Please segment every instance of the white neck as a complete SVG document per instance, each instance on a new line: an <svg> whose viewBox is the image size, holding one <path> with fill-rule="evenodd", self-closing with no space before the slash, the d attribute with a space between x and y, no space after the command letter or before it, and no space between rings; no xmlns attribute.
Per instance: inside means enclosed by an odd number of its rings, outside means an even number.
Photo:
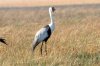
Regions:
<svg viewBox="0 0 100 66"><path fill-rule="evenodd" d="M51 19L51 23L49 25L51 29L51 31L52 33L55 27L54 22L54 18L52 13L50 9L49 11L50 19Z"/></svg>
<svg viewBox="0 0 100 66"><path fill-rule="evenodd" d="M51 18L51 23L55 22L54 21L53 15L51 11L49 9L50 20Z"/></svg>

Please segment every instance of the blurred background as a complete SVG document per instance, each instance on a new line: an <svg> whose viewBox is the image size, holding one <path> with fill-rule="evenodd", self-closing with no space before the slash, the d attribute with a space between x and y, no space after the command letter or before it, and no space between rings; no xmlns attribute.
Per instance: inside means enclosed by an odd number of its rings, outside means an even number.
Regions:
<svg viewBox="0 0 100 66"><path fill-rule="evenodd" d="M100 0L0 0L0 7L4 6L2 7L11 6L41 6L54 5L63 5L76 4L95 4L100 3Z"/></svg>
<svg viewBox="0 0 100 66"><path fill-rule="evenodd" d="M0 0L0 37L3 37L6 41L8 45L4 45L4 44L0 42L0 66L100 66L100 0ZM47 55L45 55L44 49L44 45L43 48L43 56L41 56L40 51L41 44L39 44L39 45L33 53L32 48L32 43L35 35L38 30L44 26L50 23L50 19L48 10L49 6L53 6L57 9L56 10L54 13L54 17L55 29L52 35L48 41L47 46Z"/></svg>

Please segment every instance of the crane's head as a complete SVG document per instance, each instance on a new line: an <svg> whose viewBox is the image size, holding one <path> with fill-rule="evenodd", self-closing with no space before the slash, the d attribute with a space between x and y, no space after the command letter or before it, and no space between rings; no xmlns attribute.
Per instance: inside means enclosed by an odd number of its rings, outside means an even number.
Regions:
<svg viewBox="0 0 100 66"><path fill-rule="evenodd" d="M55 8L53 7L49 7L49 11L54 12L55 10Z"/></svg>

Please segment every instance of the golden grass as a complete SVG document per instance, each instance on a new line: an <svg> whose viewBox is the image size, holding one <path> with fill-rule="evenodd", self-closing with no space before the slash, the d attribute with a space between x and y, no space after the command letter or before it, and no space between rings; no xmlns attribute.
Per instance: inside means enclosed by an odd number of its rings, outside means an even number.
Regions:
<svg viewBox="0 0 100 66"><path fill-rule="evenodd" d="M0 43L0 66L99 66L100 64L100 23L99 8L57 8L55 15L55 21L56 27L54 32L50 38L47 44L48 48L48 54L46 57L45 52L43 52L43 56L40 55L40 45L36 48L35 52L32 52L32 42L35 34L40 28L49 23L49 17L48 10L39 9L37 10L20 10L22 9L16 10L0 10L0 36L2 36L6 39L8 44L7 46Z"/></svg>

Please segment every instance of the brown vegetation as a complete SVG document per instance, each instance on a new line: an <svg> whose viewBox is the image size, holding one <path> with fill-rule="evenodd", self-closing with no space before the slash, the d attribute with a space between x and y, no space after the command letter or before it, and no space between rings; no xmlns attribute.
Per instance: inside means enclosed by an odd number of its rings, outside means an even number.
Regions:
<svg viewBox="0 0 100 66"><path fill-rule="evenodd" d="M45 53L42 57L40 54L40 45L36 48L35 52L32 52L32 43L35 33L42 27L50 22L48 11L48 9L42 10L44 9L30 10L25 9L27 10L20 9L16 10L10 9L12 10L6 10L1 9L0 12L0 36L2 36L6 39L8 44L7 46L0 43L0 66L100 66L100 14L100 8L91 8L93 7L87 8L75 7L63 8L59 8L61 7L57 8L55 15L55 20L56 28L54 32L50 38L48 42L48 54L46 57Z"/></svg>

